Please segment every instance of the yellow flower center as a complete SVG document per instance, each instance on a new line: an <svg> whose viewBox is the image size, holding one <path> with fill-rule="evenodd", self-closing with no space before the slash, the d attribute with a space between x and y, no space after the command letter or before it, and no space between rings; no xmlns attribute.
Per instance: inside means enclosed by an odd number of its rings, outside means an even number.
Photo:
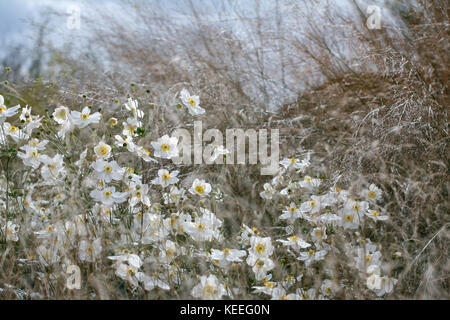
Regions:
<svg viewBox="0 0 450 320"><path fill-rule="evenodd" d="M85 120L89 119L90 115L91 114L83 114L83 112L80 116L80 119Z"/></svg>
<svg viewBox="0 0 450 320"><path fill-rule="evenodd" d="M288 296L286 295L284 296L283 296L279 299L282 300L290 300L292 299Z"/></svg>
<svg viewBox="0 0 450 320"><path fill-rule="evenodd" d="M18 131L18 128L15 126L9 126L8 131L9 129L9 131L14 133Z"/></svg>
<svg viewBox="0 0 450 320"><path fill-rule="evenodd" d="M112 191L107 190L109 191L105 191L104 190L103 195L108 198L109 197L112 195Z"/></svg>
<svg viewBox="0 0 450 320"><path fill-rule="evenodd" d="M0 109L0 113L2 113L6 111L7 110L5 106L1 106Z"/></svg>
<svg viewBox="0 0 450 320"><path fill-rule="evenodd" d="M196 228L200 230L204 230L206 227L204 224L200 223L196 223L195 226Z"/></svg>
<svg viewBox="0 0 450 320"><path fill-rule="evenodd" d="M264 245L265 244L259 243L260 244L256 245L255 250L260 254L264 253L266 249Z"/></svg>
<svg viewBox="0 0 450 320"><path fill-rule="evenodd" d="M294 241L300 240L299 239L299 237L297 236L291 236L287 239Z"/></svg>
<svg viewBox="0 0 450 320"><path fill-rule="evenodd" d="M293 213L294 212L298 209L297 208L296 206L292 206L288 208L289 211Z"/></svg>
<svg viewBox="0 0 450 320"><path fill-rule="evenodd" d="M170 146L167 144L162 144L161 146L161 150L165 152L169 151L170 150Z"/></svg>
<svg viewBox="0 0 450 320"><path fill-rule="evenodd" d="M360 205L357 203L356 203L352 206L353 210L355 210L357 213L360 209Z"/></svg>
<svg viewBox="0 0 450 320"><path fill-rule="evenodd" d="M133 276L137 273L136 272L133 268L128 268L127 271L128 274L132 276Z"/></svg>
<svg viewBox="0 0 450 320"><path fill-rule="evenodd" d="M196 106L196 103L194 99L193 98L189 98L188 101L191 105L191 106L195 107L193 106Z"/></svg>
<svg viewBox="0 0 450 320"><path fill-rule="evenodd" d="M39 140L37 139L32 139L29 143L30 146L35 147L39 144Z"/></svg>
<svg viewBox="0 0 450 320"><path fill-rule="evenodd" d="M37 158L38 156L38 152L36 150L32 150L31 153L31 157L33 158Z"/></svg>
<svg viewBox="0 0 450 320"><path fill-rule="evenodd" d="M104 171L108 173L111 173L112 171L112 167L109 165L104 165Z"/></svg>
<svg viewBox="0 0 450 320"><path fill-rule="evenodd" d="M61 119L66 119L66 110L63 109L61 110L57 113L57 117Z"/></svg>
<svg viewBox="0 0 450 320"><path fill-rule="evenodd" d="M303 179L307 182L311 182L312 180L312 178L308 176L307 176Z"/></svg>
<svg viewBox="0 0 450 320"><path fill-rule="evenodd" d="M312 208L316 206L316 202L317 201L313 200L309 202L309 206Z"/></svg>
<svg viewBox="0 0 450 320"><path fill-rule="evenodd" d="M352 222L354 218L353 215L345 215L344 219L345 219L346 222Z"/></svg>
<svg viewBox="0 0 450 320"><path fill-rule="evenodd" d="M368 196L371 200L372 199L376 198L377 194L375 191L370 191L368 192Z"/></svg>
<svg viewBox="0 0 450 320"><path fill-rule="evenodd" d="M328 287L324 290L326 294L331 294L332 292L331 288L329 287Z"/></svg>
<svg viewBox="0 0 450 320"><path fill-rule="evenodd" d="M308 255L311 256L315 254L315 250L312 249L308 251Z"/></svg>
<svg viewBox="0 0 450 320"><path fill-rule="evenodd" d="M210 297L214 295L216 291L216 288L214 286L210 285L206 285L203 289L204 296L206 297Z"/></svg>
<svg viewBox="0 0 450 320"><path fill-rule="evenodd" d="M377 211L373 210L371 212L373 216L379 217L378 216L380 215Z"/></svg>
<svg viewBox="0 0 450 320"><path fill-rule="evenodd" d="M52 225L48 225L50 226L47 226L46 230L47 228L47 231L51 232L55 229L54 228Z"/></svg>
<svg viewBox="0 0 450 320"><path fill-rule="evenodd" d="M196 185L198 186L195 186L195 191L200 194L203 194L205 191L204 187L200 185Z"/></svg>
<svg viewBox="0 0 450 320"><path fill-rule="evenodd" d="M264 286L268 287L273 288L275 287L275 283L271 282L264 282Z"/></svg>
<svg viewBox="0 0 450 320"><path fill-rule="evenodd" d="M104 145L103 145L99 147L98 148L97 150L100 155L104 156L108 154L109 152L108 147Z"/></svg>
<svg viewBox="0 0 450 320"><path fill-rule="evenodd" d="M170 174L166 173L164 173L163 175L162 173L161 179L165 181L169 180L170 178Z"/></svg>
<svg viewBox="0 0 450 320"><path fill-rule="evenodd" d="M291 164L294 164L296 161L296 159L294 158L290 158L289 160Z"/></svg>
<svg viewBox="0 0 450 320"><path fill-rule="evenodd" d="M264 265L265 264L263 260L259 259L257 259L256 264L256 265L258 268L262 268Z"/></svg>
<svg viewBox="0 0 450 320"><path fill-rule="evenodd" d="M323 234L322 230L318 229L317 231L316 229L314 233L317 238L321 238L323 235Z"/></svg>

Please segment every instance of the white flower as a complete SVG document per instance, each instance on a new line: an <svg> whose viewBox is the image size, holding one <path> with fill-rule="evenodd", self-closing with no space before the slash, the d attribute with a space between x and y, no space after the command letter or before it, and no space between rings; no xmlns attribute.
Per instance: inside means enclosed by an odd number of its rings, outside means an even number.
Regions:
<svg viewBox="0 0 450 320"><path fill-rule="evenodd" d="M193 183L191 189L190 187L189 191L191 194L202 196L200 197L207 196L211 191L211 185L203 180L199 179L195 179Z"/></svg>
<svg viewBox="0 0 450 320"><path fill-rule="evenodd" d="M376 202L380 200L381 200L382 192L375 184L371 184L368 189L364 189L362 193L364 197L368 200L372 202Z"/></svg>
<svg viewBox="0 0 450 320"><path fill-rule="evenodd" d="M219 156L228 154L231 152L225 148L224 147L223 145L214 145L213 148L213 152L210 158L211 163L212 162L216 160Z"/></svg>
<svg viewBox="0 0 450 320"><path fill-rule="evenodd" d="M182 102L185 106L190 114L194 116L204 114L205 110L199 106L200 102L199 96L191 96L188 90L184 89L180 92L180 97L182 101Z"/></svg>
<svg viewBox="0 0 450 320"><path fill-rule="evenodd" d="M37 169L42 161L44 160L45 156L46 155L41 155L36 147L31 147L28 145L26 145L19 148L24 151L25 151L25 153L21 152L18 152L18 157L20 157L25 165L33 167L35 169Z"/></svg>
<svg viewBox="0 0 450 320"><path fill-rule="evenodd" d="M187 222L183 223L184 231L188 234L196 241L210 241L214 238L219 239L219 232L218 228L221 226L222 222L218 219L217 219L213 213L203 208L203 215L195 218L194 222Z"/></svg>
<svg viewBox="0 0 450 320"><path fill-rule="evenodd" d="M136 204L141 203L147 206L151 205L150 199L148 195L148 185L146 184L131 182L129 187L127 190L130 195L131 195L130 204L131 207L134 207Z"/></svg>
<svg viewBox="0 0 450 320"><path fill-rule="evenodd" d="M300 252L300 256L297 259L297 260L304 261L306 266L308 267L312 262L316 261L323 260L327 252L326 250L321 250L317 251L313 249L310 250L306 252Z"/></svg>
<svg viewBox="0 0 450 320"><path fill-rule="evenodd" d="M35 138L33 138L28 141L28 146L29 146L36 149L37 150L44 150L46 145L47 145L48 141L48 140L39 141L39 139Z"/></svg>
<svg viewBox="0 0 450 320"><path fill-rule="evenodd" d="M267 272L273 269L275 265L271 259L267 257L258 257L252 253L250 253L246 261L248 265L252 267L253 272L255 273L255 277L258 281L262 280L267 276Z"/></svg>
<svg viewBox="0 0 450 320"><path fill-rule="evenodd" d="M162 185L160 186L165 187L178 182L179 180L177 177L179 171L176 170L171 172L165 169L161 169L159 170L158 171L158 177L152 180L152 184Z"/></svg>
<svg viewBox="0 0 450 320"><path fill-rule="evenodd" d="M96 200L96 201L101 202L106 205L110 206L116 203L121 203L125 201L126 201L128 193L125 193L115 192L115 187L108 187L101 190L95 189L90 192L90 196Z"/></svg>
<svg viewBox="0 0 450 320"><path fill-rule="evenodd" d="M317 227L313 229L311 233L311 236L314 242L319 242L323 240L327 239L326 228L327 227Z"/></svg>
<svg viewBox="0 0 450 320"><path fill-rule="evenodd" d="M310 165L309 160L310 159L304 159L300 161L299 159L293 158L284 158L280 163L284 168L289 170L292 169L296 169L299 171L297 172L302 172Z"/></svg>
<svg viewBox="0 0 450 320"><path fill-rule="evenodd" d="M310 244L306 242L298 236L295 235L293 236L288 237L288 240L277 240L277 241L282 243L285 246L289 246L293 248L295 250L303 249L307 248L311 246Z"/></svg>
<svg viewBox="0 0 450 320"><path fill-rule="evenodd" d="M176 244L172 241L170 240L166 240L163 246L160 251L159 255L158 260L165 263L169 263L181 253L179 249Z"/></svg>
<svg viewBox="0 0 450 320"><path fill-rule="evenodd" d="M107 183L111 182L113 180L121 180L124 174L125 170L118 165L116 161L113 161L109 162L102 159L99 159L95 162L91 164L92 167L95 171L95 177L98 179L103 180Z"/></svg>
<svg viewBox="0 0 450 320"><path fill-rule="evenodd" d="M164 135L164 136L158 139L157 141L151 142L151 144L155 151L154 156L157 157L168 159L178 156L179 151L177 146L178 142L178 138L174 137L169 137L168 135Z"/></svg>
<svg viewBox="0 0 450 320"><path fill-rule="evenodd" d="M341 218L339 222L341 226L345 229L357 229L359 225L360 221L357 212L356 212L352 210L348 210L342 209L344 210L340 210L340 216Z"/></svg>
<svg viewBox="0 0 450 320"><path fill-rule="evenodd" d="M276 191L272 186L270 183L265 183L263 187L264 189L264 191L262 192L260 192L260 196L263 198L268 200L272 198Z"/></svg>
<svg viewBox="0 0 450 320"><path fill-rule="evenodd" d="M313 288L311 288L307 290L299 288L298 290L297 288L297 295L301 296L300 297L300 300L308 300L315 299L316 295L316 290Z"/></svg>
<svg viewBox="0 0 450 320"><path fill-rule="evenodd" d="M169 193L164 193L163 196L164 200L164 204L168 205L166 204L178 203L184 199L185 191L186 190L182 188L178 189L177 187L173 186L170 189Z"/></svg>
<svg viewBox="0 0 450 320"><path fill-rule="evenodd" d="M212 249L211 250L210 258L217 264L222 267L226 267L227 266L232 262L242 262L242 257L246 256L246 251L244 250L240 250L234 249L226 248L222 250Z"/></svg>
<svg viewBox="0 0 450 320"><path fill-rule="evenodd" d="M123 138L119 135L115 135L116 145L122 147L126 147L129 152L134 153L137 148L137 147L134 143L131 136L125 136L125 138Z"/></svg>
<svg viewBox="0 0 450 320"><path fill-rule="evenodd" d="M280 191L280 194L289 198L290 197L293 195L294 191L298 188L296 183L290 182L289 182L288 186Z"/></svg>
<svg viewBox="0 0 450 320"><path fill-rule="evenodd" d="M97 239L92 242L89 242L85 240L80 241L79 252L79 256L81 261L91 262L95 262L96 258L100 255L102 248L101 243L101 239Z"/></svg>
<svg viewBox="0 0 450 320"><path fill-rule="evenodd" d="M155 288L159 288L165 290L170 290L170 286L165 282L152 276L149 276L143 273L138 273L139 282L140 281L144 283L144 289L148 291L152 290Z"/></svg>
<svg viewBox="0 0 450 320"><path fill-rule="evenodd" d="M322 282L322 284L320 288L320 292L325 296L331 296L335 294L338 289L336 283L328 279Z"/></svg>
<svg viewBox="0 0 450 320"><path fill-rule="evenodd" d="M316 179L309 176L305 176L303 181L298 182L298 185L303 188L307 188L305 189L311 190L320 186L321 182L321 180L320 179Z"/></svg>
<svg viewBox="0 0 450 320"><path fill-rule="evenodd" d="M66 121L62 123L61 123L60 127L57 133L58 136L62 138L64 138L66 133L70 131L71 130L73 126L71 120L70 122L70 119Z"/></svg>
<svg viewBox="0 0 450 320"><path fill-rule="evenodd" d="M19 240L18 234L19 228L19 226L15 224L12 223L12 221L8 221L5 228L6 240L9 241L13 241L15 242Z"/></svg>
<svg viewBox="0 0 450 320"><path fill-rule="evenodd" d="M4 99L2 95L0 95L0 124L6 120L6 118L10 117L15 115L20 107L20 105L14 106L16 107L7 108L4 104Z"/></svg>
<svg viewBox="0 0 450 320"><path fill-rule="evenodd" d="M70 111L69 108L68 108L64 106L60 106L56 108L52 115L53 115L53 119L59 124L62 124L69 120L69 115Z"/></svg>
<svg viewBox="0 0 450 320"><path fill-rule="evenodd" d="M251 254L258 258L259 257L267 257L271 255L272 254L274 249L272 243L271 239L272 238L268 237L263 238L261 237L254 236L250 238L251 252Z"/></svg>
<svg viewBox="0 0 450 320"><path fill-rule="evenodd" d="M154 162L158 162L156 160L150 157L150 151L143 147L140 147L135 145L135 151L139 157L143 159L146 162L150 162L150 161Z"/></svg>
<svg viewBox="0 0 450 320"><path fill-rule="evenodd" d="M385 294L390 293L393 291L394 286L397 282L399 280L391 278L384 276L379 280L381 281L379 290L375 290L375 292L377 296L381 296Z"/></svg>
<svg viewBox="0 0 450 320"><path fill-rule="evenodd" d="M282 220L287 220L291 223L295 223L294 222L296 219L301 217L301 214L299 209L294 202L291 202L289 206L285 207L284 211L283 209L283 214L279 216L279 219Z"/></svg>
<svg viewBox="0 0 450 320"><path fill-rule="evenodd" d="M3 131L6 135L11 137L15 142L19 142L20 140L24 140L29 138L29 135L22 130L15 126L8 123L9 122L4 122L3 125Z"/></svg>
<svg viewBox="0 0 450 320"><path fill-rule="evenodd" d="M110 146L102 141L101 140L94 148L94 152L97 158L104 159L106 159L110 157L111 155L111 146Z"/></svg>
<svg viewBox="0 0 450 320"><path fill-rule="evenodd" d="M65 170L63 166L63 156L59 154L58 154L51 158L45 155L43 156L41 161L44 165L41 169L41 174L45 181L46 180L57 179L60 174L65 176Z"/></svg>
<svg viewBox="0 0 450 320"><path fill-rule="evenodd" d="M191 290L191 295L196 298L212 300L217 300L222 298L222 296L227 294L225 287L220 283L215 275L211 275L207 276L200 276L200 283Z"/></svg>
<svg viewBox="0 0 450 320"><path fill-rule="evenodd" d="M367 210L365 213L366 216L375 221L384 221L388 219L388 216L386 215L381 215L378 211L374 210Z"/></svg>
<svg viewBox="0 0 450 320"><path fill-rule="evenodd" d="M133 100L131 97L129 97L127 103L124 104L127 110L131 111L131 112L135 118L143 118L144 114L144 112L138 109L138 102L137 100Z"/></svg>
<svg viewBox="0 0 450 320"><path fill-rule="evenodd" d="M123 135L127 136L132 137L136 136L135 132L137 129L138 128L142 126L142 123L138 120L135 118L127 118L127 122L123 122L123 126L124 128L122 132Z"/></svg>
<svg viewBox="0 0 450 320"><path fill-rule="evenodd" d="M320 196L312 195L310 200L305 202L300 206L300 210L301 212L313 214L319 212L321 208L321 198Z"/></svg>
<svg viewBox="0 0 450 320"><path fill-rule="evenodd" d="M91 109L88 107L83 107L82 112L76 111L71 111L70 116L70 118L73 124L81 128L83 128L92 123L94 124L99 122L101 118L101 114L98 112L93 113L95 114L90 115Z"/></svg>

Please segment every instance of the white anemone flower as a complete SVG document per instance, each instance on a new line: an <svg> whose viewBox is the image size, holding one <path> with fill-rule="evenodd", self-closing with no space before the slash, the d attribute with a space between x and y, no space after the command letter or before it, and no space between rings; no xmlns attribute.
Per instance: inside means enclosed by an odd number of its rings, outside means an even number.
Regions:
<svg viewBox="0 0 450 320"><path fill-rule="evenodd" d="M222 298L227 292L223 284L221 284L215 275L211 275L207 276L200 276L200 283L194 287L191 291L191 295L196 298L211 300L217 300Z"/></svg>
<svg viewBox="0 0 450 320"><path fill-rule="evenodd" d="M69 121L70 109L64 106L58 106L54 111L52 115L53 115L53 119L59 124L63 124L64 122Z"/></svg>
<svg viewBox="0 0 450 320"><path fill-rule="evenodd" d="M179 151L177 146L178 142L178 138L174 137L169 137L168 135L164 135L164 136L160 138L156 141L151 142L151 144L155 151L153 156L166 159L170 159L178 156Z"/></svg>
<svg viewBox="0 0 450 320"><path fill-rule="evenodd" d="M91 114L91 109L88 107L84 107L81 112L77 111L71 111L70 116L70 118L73 124L81 128L84 128L90 124L94 124L99 123L99 122L101 118L101 114L98 112Z"/></svg>
<svg viewBox="0 0 450 320"><path fill-rule="evenodd" d="M94 148L94 152L98 160L99 159L106 159L110 157L111 155L111 146L110 146L102 141L100 141Z"/></svg>
<svg viewBox="0 0 450 320"><path fill-rule="evenodd" d="M203 180L199 179L195 179L193 183L191 188L189 190L190 193L196 195L198 195L202 197L207 196L211 191L211 185Z"/></svg>
<svg viewBox="0 0 450 320"><path fill-rule="evenodd" d="M183 103L191 115L194 116L200 115L205 113L205 109L204 109L199 106L200 102L200 100L199 96L192 96L187 89L182 89L180 93L180 97Z"/></svg>
<svg viewBox="0 0 450 320"><path fill-rule="evenodd" d="M115 187L108 187L101 190L95 189L94 190L90 192L90 196L96 200L96 201L101 202L107 206L111 206L116 203L121 203L126 201L128 193L124 193L118 192L115 191Z"/></svg>
<svg viewBox="0 0 450 320"><path fill-rule="evenodd" d="M176 170L171 172L165 169L161 169L159 170L158 171L158 177L152 180L152 184L160 185L163 187L167 187L178 182L179 180L177 177L179 171Z"/></svg>
<svg viewBox="0 0 450 320"><path fill-rule="evenodd" d="M102 159L99 159L95 162L91 164L92 167L95 171L95 177L100 180L103 180L108 183L112 181L113 180L120 180L122 179L125 172L125 169L120 167L117 163L118 162L114 161L109 162Z"/></svg>
<svg viewBox="0 0 450 320"><path fill-rule="evenodd" d="M4 122L6 119L6 118L14 116L18 111L20 109L20 105L14 106L16 107L7 108L4 104L4 99L2 95L0 95L0 123Z"/></svg>

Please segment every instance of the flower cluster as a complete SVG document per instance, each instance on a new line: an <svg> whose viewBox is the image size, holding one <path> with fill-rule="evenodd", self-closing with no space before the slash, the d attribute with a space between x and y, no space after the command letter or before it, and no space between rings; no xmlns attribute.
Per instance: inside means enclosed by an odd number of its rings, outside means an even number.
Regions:
<svg viewBox="0 0 450 320"><path fill-rule="evenodd" d="M65 275L66 267L75 264L99 277L109 275L109 285L115 286L117 292L133 297L146 294L150 297L215 299L265 296L274 299L334 299L349 287L335 271L342 268L356 271L355 285L361 284L378 296L392 292L396 280L390 277L383 263L382 248L370 240L378 225L388 218L381 207L382 191L373 183L356 195L336 187L325 189L323 180L306 174L311 166L309 154L305 159L283 159L278 173L260 189L260 196L266 210L277 215L270 225L257 228L246 222L233 229L223 201L227 197L213 179L174 165L171 160L179 155L178 139L165 133L158 137L147 135L146 112L136 99L128 98L122 109L108 114L89 105L75 110L59 105L48 117L32 116L31 107L7 107L0 95L0 142L2 150L2 177L0 181L0 218L1 242L9 246L33 242L35 247L24 247L20 260L24 270L29 266L37 267L38 280L51 291ZM183 89L178 97L192 117L206 114L198 97ZM215 146L212 159L229 152L222 146Z"/></svg>

